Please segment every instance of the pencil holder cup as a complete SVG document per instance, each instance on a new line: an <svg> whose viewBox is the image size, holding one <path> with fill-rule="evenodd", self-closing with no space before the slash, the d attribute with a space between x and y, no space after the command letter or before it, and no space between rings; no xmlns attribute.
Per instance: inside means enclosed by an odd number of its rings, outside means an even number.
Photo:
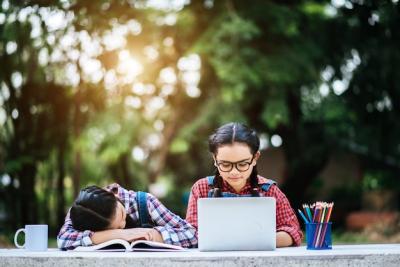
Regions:
<svg viewBox="0 0 400 267"><path fill-rule="evenodd" d="M329 223L306 223L306 231L307 249L312 250L319 250L332 249L332 243L331 228L332 222L327 222Z"/></svg>

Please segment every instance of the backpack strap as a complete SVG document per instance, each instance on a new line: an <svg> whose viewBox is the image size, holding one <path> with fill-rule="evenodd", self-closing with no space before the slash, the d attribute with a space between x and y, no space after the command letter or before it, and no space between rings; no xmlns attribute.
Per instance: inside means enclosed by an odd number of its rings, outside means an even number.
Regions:
<svg viewBox="0 0 400 267"><path fill-rule="evenodd" d="M208 188L209 186L210 190L208 192L207 196L210 197L212 197L214 193L214 180L215 176L208 176L206 177L207 179Z"/></svg>
<svg viewBox="0 0 400 267"><path fill-rule="evenodd" d="M261 191L267 192L270 188L272 185L276 185L277 184L274 180L268 179L266 183L264 183L259 187L263 190Z"/></svg>
<svg viewBox="0 0 400 267"><path fill-rule="evenodd" d="M140 227L145 228L150 228L154 227L149 223L149 216L147 204L147 192L137 191L137 200L139 217Z"/></svg>
<svg viewBox="0 0 400 267"><path fill-rule="evenodd" d="M209 187L213 187L214 180L215 176L207 176L206 179L207 177L207 182Z"/></svg>

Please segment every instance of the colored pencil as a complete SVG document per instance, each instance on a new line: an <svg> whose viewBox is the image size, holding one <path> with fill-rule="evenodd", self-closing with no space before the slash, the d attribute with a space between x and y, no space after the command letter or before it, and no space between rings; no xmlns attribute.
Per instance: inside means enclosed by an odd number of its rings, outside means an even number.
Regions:
<svg viewBox="0 0 400 267"><path fill-rule="evenodd" d="M305 223L309 223L309 222L304 215L300 209L298 209L299 214L300 214L303 219Z"/></svg>
<svg viewBox="0 0 400 267"><path fill-rule="evenodd" d="M320 246L322 246L322 240L326 239L325 238L326 233L327 229L327 226L329 222L330 217L333 207L333 202L329 204L328 205L328 213L325 223L324 228L322 234L321 242Z"/></svg>
<svg viewBox="0 0 400 267"><path fill-rule="evenodd" d="M309 207L307 204L303 205L304 207L305 205L306 212L308 216L310 223L312 219L312 217L311 212Z"/></svg>
<svg viewBox="0 0 400 267"><path fill-rule="evenodd" d="M317 245L321 242L319 242L321 238L322 224L324 221L324 220L326 209L325 205L326 204L322 203L322 214L319 222L317 226L317 230L316 231L318 232L316 241L315 246L319 246Z"/></svg>

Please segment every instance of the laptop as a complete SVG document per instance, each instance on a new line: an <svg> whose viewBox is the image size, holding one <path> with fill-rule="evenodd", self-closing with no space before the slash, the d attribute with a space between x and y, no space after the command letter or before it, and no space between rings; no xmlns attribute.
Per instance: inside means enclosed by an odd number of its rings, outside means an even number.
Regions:
<svg viewBox="0 0 400 267"><path fill-rule="evenodd" d="M198 198L198 246L200 251L239 251L244 250L248 251L271 250L275 250L276 246L276 202L275 198L269 197L234 197L230 198Z"/></svg>

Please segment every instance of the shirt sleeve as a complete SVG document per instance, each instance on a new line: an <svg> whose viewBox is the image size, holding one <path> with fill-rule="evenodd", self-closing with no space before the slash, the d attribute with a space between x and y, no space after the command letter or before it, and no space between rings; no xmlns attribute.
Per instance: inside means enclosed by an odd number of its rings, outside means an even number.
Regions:
<svg viewBox="0 0 400 267"><path fill-rule="evenodd" d="M73 249L79 246L88 246L92 245L92 242L91 237L93 234L93 232L88 230L84 231L78 231L73 228L72 222L70 218L70 213L69 210L66 216L64 224L60 230L60 231L57 237L57 242L58 248L63 249Z"/></svg>
<svg viewBox="0 0 400 267"><path fill-rule="evenodd" d="M286 232L292 237L293 241L293 246L300 246L303 235L297 218L289 202L289 201L285 195L278 187L274 185L270 189L272 194L276 199L276 222L277 232L282 231Z"/></svg>
<svg viewBox="0 0 400 267"><path fill-rule="evenodd" d="M198 242L197 243L196 229L190 224L177 215L173 213L169 210L156 198L152 194L148 193L147 196L147 202L149 211L151 218L156 225L155 229L160 233L165 243L176 245L189 248L190 247L196 247Z"/></svg>
<svg viewBox="0 0 400 267"><path fill-rule="evenodd" d="M199 186L198 182L194 184L191 190L188 205L186 216L186 221L192 225L197 229L198 227L198 216L197 201L200 197L200 193Z"/></svg>

